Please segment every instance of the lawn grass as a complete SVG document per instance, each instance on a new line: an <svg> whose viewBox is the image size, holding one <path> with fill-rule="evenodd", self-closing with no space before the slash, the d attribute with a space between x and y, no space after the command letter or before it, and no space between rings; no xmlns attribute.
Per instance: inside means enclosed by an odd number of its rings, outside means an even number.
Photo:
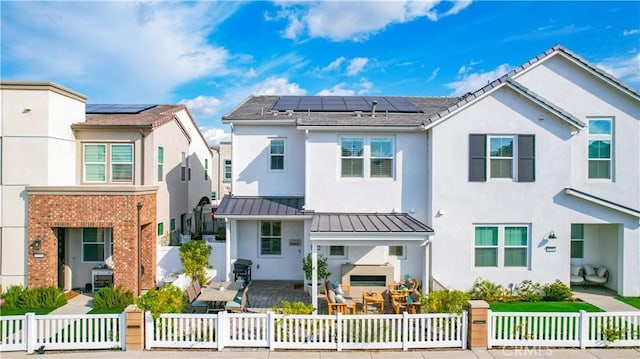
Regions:
<svg viewBox="0 0 640 359"><path fill-rule="evenodd" d="M123 312L125 308L113 308L99 309L95 309L95 308L90 311L86 314L119 314Z"/></svg>
<svg viewBox="0 0 640 359"><path fill-rule="evenodd" d="M40 315L47 314L56 309L58 308L25 308L11 309L1 308L0 311L0 316L23 315L27 313L35 313L36 315Z"/></svg>
<svg viewBox="0 0 640 359"><path fill-rule="evenodd" d="M616 296L615 299L639 309L640 309L640 297L624 297Z"/></svg>
<svg viewBox="0 0 640 359"><path fill-rule="evenodd" d="M588 303L582 302L511 302L509 303L494 302L490 303L490 310L497 312L578 312L581 310L588 312L603 312L603 310Z"/></svg>

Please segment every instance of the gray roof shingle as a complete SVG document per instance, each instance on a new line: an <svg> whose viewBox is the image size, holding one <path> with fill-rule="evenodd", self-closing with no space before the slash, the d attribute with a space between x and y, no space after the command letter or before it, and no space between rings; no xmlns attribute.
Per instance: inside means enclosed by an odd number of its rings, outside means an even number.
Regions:
<svg viewBox="0 0 640 359"><path fill-rule="evenodd" d="M366 232L370 233L374 232L383 233L434 233L433 229L405 213L314 213L311 225L311 232Z"/></svg>

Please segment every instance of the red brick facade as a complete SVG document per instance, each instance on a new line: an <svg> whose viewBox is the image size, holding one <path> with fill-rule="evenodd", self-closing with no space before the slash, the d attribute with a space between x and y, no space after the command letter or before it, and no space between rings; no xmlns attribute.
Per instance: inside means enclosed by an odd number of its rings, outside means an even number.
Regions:
<svg viewBox="0 0 640 359"><path fill-rule="evenodd" d="M114 285L121 285L137 294L138 286L137 260L138 256L138 235L137 228L138 216L137 203L143 203L140 213L141 235L141 254L144 271L141 282L142 289L147 289L155 286L156 254L156 191L141 192L132 190L131 193L113 192L83 194L80 192L71 194L61 193L34 193L28 190L28 242L32 243L35 239L41 239L41 247L37 252L44 253L44 257L37 258L32 255L32 248L28 252L28 287L52 285L57 286L58 280L58 243L55 228L112 227L114 274Z"/></svg>

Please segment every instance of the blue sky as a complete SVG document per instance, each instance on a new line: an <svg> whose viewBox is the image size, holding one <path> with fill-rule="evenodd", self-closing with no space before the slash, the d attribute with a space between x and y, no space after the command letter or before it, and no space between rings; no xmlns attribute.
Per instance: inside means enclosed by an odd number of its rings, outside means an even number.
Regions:
<svg viewBox="0 0 640 359"><path fill-rule="evenodd" d="M4 80L52 81L88 96L88 103L185 103L211 144L228 135L229 129L219 121L222 116L250 95L373 95L456 96L476 89L557 44L561 44L635 88L640 88L640 2L556 1L552 2L504 1L359 1L198 2L64 1L39 2L2 0L1 5L1 60L0 77Z"/></svg>

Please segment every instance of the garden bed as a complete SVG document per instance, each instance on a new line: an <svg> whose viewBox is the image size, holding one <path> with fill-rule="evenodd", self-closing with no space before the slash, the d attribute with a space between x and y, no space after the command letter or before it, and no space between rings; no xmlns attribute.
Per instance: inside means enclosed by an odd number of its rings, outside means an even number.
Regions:
<svg viewBox="0 0 640 359"><path fill-rule="evenodd" d="M577 301L564 301L560 302L494 302L490 303L490 310L497 312L578 312L581 310L588 312L603 312L603 310L588 303Z"/></svg>

